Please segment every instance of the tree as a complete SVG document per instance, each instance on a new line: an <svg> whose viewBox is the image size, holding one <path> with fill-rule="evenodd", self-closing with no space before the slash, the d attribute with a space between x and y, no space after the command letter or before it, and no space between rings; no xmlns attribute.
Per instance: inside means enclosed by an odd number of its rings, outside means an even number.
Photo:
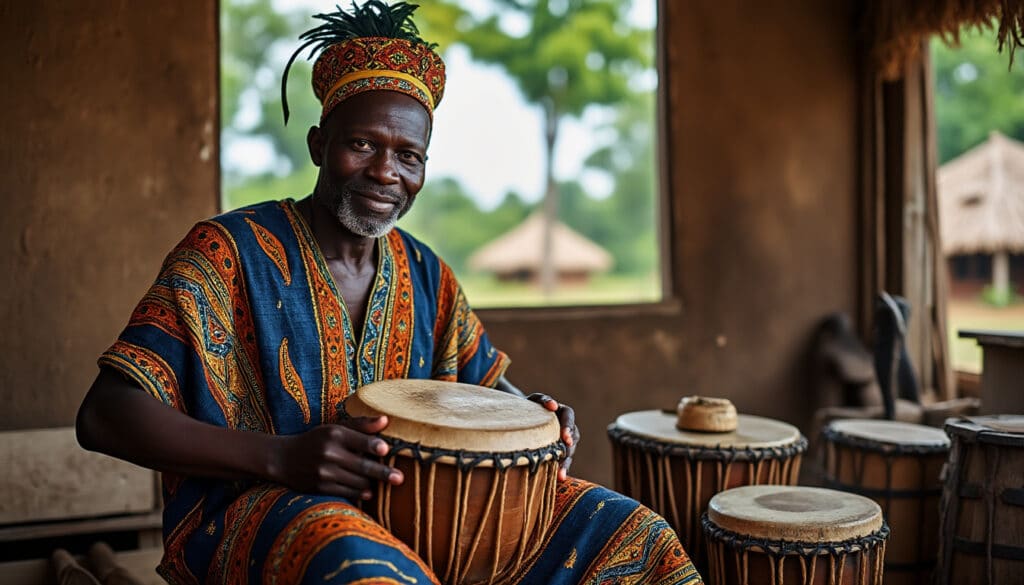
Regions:
<svg viewBox="0 0 1024 585"><path fill-rule="evenodd" d="M1012 70L1008 70L1008 56L998 52L995 32L987 29L969 29L960 33L960 47L947 46L938 38L932 40L932 54L935 77L935 106L940 163L946 162L987 139L991 130L998 130L1013 138L1024 141L1024 75L1019 58Z"/></svg>
<svg viewBox="0 0 1024 585"><path fill-rule="evenodd" d="M545 295L554 289L555 277L552 259L552 229L558 217L558 186L554 178L553 165L560 124L566 116L580 116L589 105L617 103L631 95L631 81L651 65L653 49L651 31L627 26L626 3L610 0L492 0L492 14L466 28L461 38L476 59L502 66L516 82L528 102L536 105L543 111L545 142L545 191L543 201L545 223L541 280ZM504 15L514 15L527 24L526 34L514 34L502 26L502 19L496 8L504 9Z"/></svg>

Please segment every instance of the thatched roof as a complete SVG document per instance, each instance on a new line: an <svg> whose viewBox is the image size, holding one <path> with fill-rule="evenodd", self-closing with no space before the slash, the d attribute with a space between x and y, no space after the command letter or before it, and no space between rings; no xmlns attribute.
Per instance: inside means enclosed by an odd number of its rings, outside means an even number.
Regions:
<svg viewBox="0 0 1024 585"><path fill-rule="evenodd" d="M944 251L947 255L967 253L990 253L998 251L1024 252L1024 144L993 131L988 140L945 164L938 171L937 190L939 203L941 233Z"/></svg>
<svg viewBox="0 0 1024 585"><path fill-rule="evenodd" d="M540 212L535 212L519 225L483 246L468 259L468 266L473 270L506 273L520 271L538 271L541 265L544 219ZM556 272L596 272L609 270L614 260L606 250L557 220L553 227L553 255Z"/></svg>
<svg viewBox="0 0 1024 585"><path fill-rule="evenodd" d="M916 58L930 36L939 35L949 44L956 46L959 42L959 33L962 27L970 25L994 29L998 40L998 51L1007 50L1012 64L1015 49L1024 46L1024 0L868 0L865 5L863 29L869 33L872 57L885 79L894 80L901 76L904 63Z"/></svg>

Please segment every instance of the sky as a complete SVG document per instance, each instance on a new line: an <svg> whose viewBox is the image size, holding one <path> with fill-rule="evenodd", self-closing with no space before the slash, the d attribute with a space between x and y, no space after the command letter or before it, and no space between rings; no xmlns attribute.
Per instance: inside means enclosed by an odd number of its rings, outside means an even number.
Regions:
<svg viewBox="0 0 1024 585"><path fill-rule="evenodd" d="M435 113L434 133L428 154L427 180L455 177L484 209L498 205L507 192L514 191L527 201L537 201L542 196L544 185L544 150L541 111L523 100L514 82L497 67L475 63L463 47L454 46L445 55L448 76L444 98ZM613 114L608 108L590 107L581 119L566 118L561 125L559 141L556 148L555 175L558 180L578 179L592 197L608 196L613 186L609 177L599 172L583 170L583 159L602 142L601 125L611 120ZM272 153L267 145L251 141L236 141L225 144L224 160L227 165L263 170L269 166ZM310 9L310 13L333 10L335 3L313 0L274 0L274 6L281 10ZM651 26L655 18L655 0L632 0L631 20ZM463 0L469 10L480 9L487 0ZM506 28L514 30L518 23L509 21Z"/></svg>

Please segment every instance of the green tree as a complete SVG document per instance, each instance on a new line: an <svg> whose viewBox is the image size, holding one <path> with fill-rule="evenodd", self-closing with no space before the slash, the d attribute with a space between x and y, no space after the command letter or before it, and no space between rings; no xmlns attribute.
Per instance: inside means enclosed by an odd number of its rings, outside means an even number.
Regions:
<svg viewBox="0 0 1024 585"><path fill-rule="evenodd" d="M654 116L655 98L653 94L637 94L618 106L616 118L609 126L615 137L612 142L595 150L584 163L588 168L605 172L611 176L614 186L610 196L602 201L601 213L609 225L606 240L594 239L604 242L616 260L615 272L646 275L657 268L657 195L655 146L656 142Z"/></svg>
<svg viewBox="0 0 1024 585"><path fill-rule="evenodd" d="M959 47L949 46L937 38L932 41L932 55L935 78L935 106L940 164L953 158L987 139L990 131L997 130L1019 140L1024 140L1024 74L1019 57L1012 70L1008 70L1009 59L1007 55L996 50L998 45L994 31L974 28L961 32Z"/></svg>
<svg viewBox="0 0 1024 585"><path fill-rule="evenodd" d="M589 105L617 103L631 95L631 82L652 64L653 46L651 31L630 27L626 12L629 3L613 0L493 0L489 15L467 27L461 38L476 59L500 65L515 80L525 99L542 110L544 123L545 165L545 190L543 202L545 221L541 283L546 294L554 290L555 276L551 258L552 244L552 228L558 217L558 186L554 178L553 163L561 123L566 116L580 116ZM502 17L515 16L528 24L526 34L513 34L502 27Z"/></svg>

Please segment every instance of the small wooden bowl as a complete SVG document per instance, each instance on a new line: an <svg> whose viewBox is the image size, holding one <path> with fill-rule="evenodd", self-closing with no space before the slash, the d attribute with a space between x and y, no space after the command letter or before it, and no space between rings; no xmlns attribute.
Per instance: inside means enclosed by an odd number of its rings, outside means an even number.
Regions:
<svg viewBox="0 0 1024 585"><path fill-rule="evenodd" d="M681 399L677 408L678 418L675 426L681 431L714 432L731 432L737 429L737 412L735 407L728 399L697 396L688 396Z"/></svg>

